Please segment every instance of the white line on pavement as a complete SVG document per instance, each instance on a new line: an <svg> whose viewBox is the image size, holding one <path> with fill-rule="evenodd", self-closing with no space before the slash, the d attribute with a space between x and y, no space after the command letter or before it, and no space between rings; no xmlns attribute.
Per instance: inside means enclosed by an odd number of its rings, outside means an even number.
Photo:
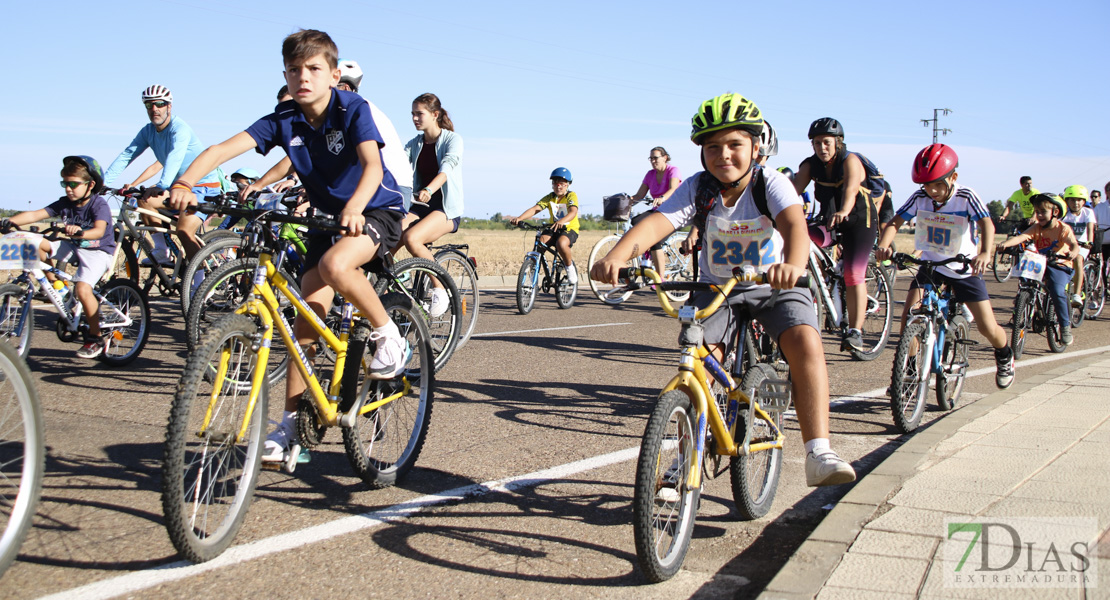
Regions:
<svg viewBox="0 0 1110 600"><path fill-rule="evenodd" d="M590 329L602 327L615 326L632 325L632 323L603 323L598 324L545 328L537 329L521 330L498 332L492 332L476 334L471 334L471 338L482 337L497 336L541 332L580 329Z"/></svg>
<svg viewBox="0 0 1110 600"><path fill-rule="evenodd" d="M633 460L638 456L639 448L634 447L510 478L462 487L424 496L379 510L348 517L233 547L219 557L206 563L196 564L180 561L104 580L44 597L51 600L103 599L135 592L270 555L410 517L430 507L484 495L491 492L511 491L538 485L552 480L603 467ZM1017 362L1020 368L1110 351L1110 345L1058 355L1049 355ZM885 387L847 396L839 396L832 400L833 405L885 397ZM994 373L995 367L985 367L968 372L967 376L972 377ZM505 332L497 335L522 332Z"/></svg>

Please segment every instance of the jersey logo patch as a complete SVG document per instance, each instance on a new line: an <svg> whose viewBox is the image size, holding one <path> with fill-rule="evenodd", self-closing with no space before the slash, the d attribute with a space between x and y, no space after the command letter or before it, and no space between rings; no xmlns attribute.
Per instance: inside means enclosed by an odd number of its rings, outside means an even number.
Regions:
<svg viewBox="0 0 1110 600"><path fill-rule="evenodd" d="M328 150L335 155L339 155L345 146L344 141L343 132L339 130L331 130L325 135Z"/></svg>
<svg viewBox="0 0 1110 600"><path fill-rule="evenodd" d="M299 136L294 136L290 141L290 147L303 146L303 139Z"/></svg>

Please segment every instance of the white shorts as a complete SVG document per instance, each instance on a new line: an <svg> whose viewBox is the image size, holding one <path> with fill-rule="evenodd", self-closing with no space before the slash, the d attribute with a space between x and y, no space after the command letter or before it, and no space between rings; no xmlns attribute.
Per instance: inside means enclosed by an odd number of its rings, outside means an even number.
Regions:
<svg viewBox="0 0 1110 600"><path fill-rule="evenodd" d="M73 242L59 240L50 242L51 252L50 257L64 264L72 260L75 252L79 265L73 280L87 283L91 286L95 286L104 274L111 267L112 254L96 249L78 248Z"/></svg>

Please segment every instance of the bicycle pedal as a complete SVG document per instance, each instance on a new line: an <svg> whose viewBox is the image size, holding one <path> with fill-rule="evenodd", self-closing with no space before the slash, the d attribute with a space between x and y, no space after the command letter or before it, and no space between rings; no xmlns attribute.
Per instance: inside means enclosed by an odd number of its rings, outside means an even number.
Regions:
<svg viewBox="0 0 1110 600"><path fill-rule="evenodd" d="M973 345L977 345L980 343L976 340L964 338L964 339L957 340L957 344L970 346Z"/></svg>

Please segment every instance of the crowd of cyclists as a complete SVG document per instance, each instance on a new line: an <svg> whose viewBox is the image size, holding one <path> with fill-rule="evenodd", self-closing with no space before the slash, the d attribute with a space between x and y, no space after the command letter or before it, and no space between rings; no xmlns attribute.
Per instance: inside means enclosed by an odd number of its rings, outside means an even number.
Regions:
<svg viewBox="0 0 1110 600"><path fill-rule="evenodd" d="M691 141L699 147L703 170L685 180L662 146L650 149L650 166L632 200L653 198L651 210L641 215L609 254L591 266L590 278L616 285L628 260L649 252L655 264L663 264L661 241L689 226L684 250L697 252L699 280L721 284L746 267L765 274L767 284L749 286L728 301L734 306L746 306L776 342L792 371L792 393L806 455L806 483L813 487L854 481L855 469L831 448L829 428L829 376L810 289L795 286L806 273L811 244L838 247L845 285L845 347L860 349L868 302L864 273L870 261L889 261L896 232L908 221L929 232L915 248L923 260L941 260L962 254L972 261L970 270L942 267L917 273L903 304L903 323L929 281L949 286L956 301L967 307L979 332L995 350L997 388L1008 388L1015 379L1014 357L1003 328L997 323L982 275L997 252L1026 247L1040 258L1065 343L1072 343L1069 306L1082 303L1084 247L1107 235L1098 223L1110 224L1110 205L1081 185L1069 185L1061 195L1038 192L1027 176L1007 203L1002 219L1019 210L1022 222L1015 235L996 246L994 222L985 201L959 179L957 152L942 143L926 146L912 160L912 180L921 186L899 205L875 162L846 146L844 125L830 117L814 120L807 133L814 152L795 168L766 166L779 147L776 133L754 101L730 92L702 102L692 119ZM367 377L384 381L398 376L414 350L398 331L361 267L374 259L404 248L415 257L433 259L429 245L458 230L464 207L462 167L463 141L437 96L427 93L414 98L411 116L417 135L404 144L390 120L358 92L364 78L356 61L342 59L328 34L304 29L285 38L282 49L286 81L274 110L224 142L205 148L188 124L173 112L173 93L158 84L140 94L149 121L105 170L90 156L66 156L61 173L65 196L43 209L24 212L0 223L4 230L54 218L64 221L68 241L41 243L40 258L78 262L75 291L89 323L78 356L95 359L105 347L92 288L110 268L115 242L113 217L101 190L136 188L160 170L162 175L138 197L141 209L175 211L176 234L187 260L198 254L203 219L190 209L212 196L238 191L242 196L302 186L310 208L339 222L345 234L308 231L300 287L304 299L323 318L338 294L369 320L374 351ZM579 205L570 169L559 167L550 174L551 192L509 221L514 224L546 211L553 228L540 239L558 252L573 283L578 277L571 250L577 238ZM283 419L267 437L263 461L284 461L297 434L297 406L307 386L301 371L289 366ZM721 310L704 322L704 343L719 362L736 331L736 310ZM287 155L263 174L245 167L226 176L222 165L251 149L264 154L279 146ZM126 186L118 181L125 169L149 148L157 161ZM314 333L302 314L293 329L309 358L316 352ZM447 292L438 285L431 292L431 315L447 310ZM154 234L154 261L169 260L166 238ZM713 294L695 293L687 303L703 309ZM194 291L206 273L184 284Z"/></svg>

